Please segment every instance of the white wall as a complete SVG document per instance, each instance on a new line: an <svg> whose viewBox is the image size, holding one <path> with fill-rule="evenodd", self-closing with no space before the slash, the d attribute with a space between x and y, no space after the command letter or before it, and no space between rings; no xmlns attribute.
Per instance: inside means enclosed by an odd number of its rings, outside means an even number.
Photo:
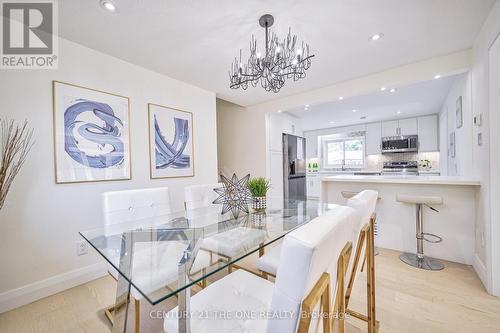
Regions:
<svg viewBox="0 0 500 333"><path fill-rule="evenodd" d="M481 180L482 186L476 197L477 214L476 218L475 243L475 256L474 268L490 293L500 296L500 235L499 224L500 218L497 208L500 198L492 195L498 194L492 189L499 184L491 184L500 171L498 165L493 163L498 155L498 134L500 130L498 119L498 110L490 109L490 89L495 87L490 85L490 59L489 50L500 32L500 1L497 0L494 5L474 44L473 50L472 83L472 108L474 116L482 114L483 120L482 126L473 126L473 174ZM480 132L483 136L483 146L478 146L477 141L477 136Z"/></svg>
<svg viewBox="0 0 500 333"><path fill-rule="evenodd" d="M490 83L490 127L492 130L490 134L490 141L495 144L490 145L490 153L491 193L491 202L497 203L491 206L491 238L492 246L491 250L492 264L492 289L494 294L500 295L500 266L499 262L500 256L500 208L498 204L500 201L500 39L499 36L490 51L489 62L490 60L490 71L489 75Z"/></svg>
<svg viewBox="0 0 500 333"><path fill-rule="evenodd" d="M249 173L256 176L266 176L265 162L266 152L266 130L264 117L261 125L260 121L261 119L253 114L248 112L246 108L240 106L217 98L217 128L218 136L217 140L218 150L218 165L219 171L225 174L233 174L244 175ZM256 168L255 164L261 164L261 168Z"/></svg>
<svg viewBox="0 0 500 333"><path fill-rule="evenodd" d="M459 76L451 88L446 98L440 113L440 119L443 120L440 124L440 137L447 139L441 145L441 157L444 161L444 165L441 170L442 175L457 176L472 176L473 160L472 143L473 145L472 130L473 118L471 104L471 75L468 73L461 76ZM459 128L456 127L456 103L459 96L462 96L462 104L463 126ZM451 157L449 146L450 135L454 130L455 136L456 152L455 157Z"/></svg>
<svg viewBox="0 0 500 333"><path fill-rule="evenodd" d="M9 308L45 295L43 290L53 291L86 281L84 276L93 277L102 272L99 258L90 248L88 255L76 257L76 242L82 239L77 232L102 226L101 211L101 195L104 191L166 186L170 188L173 208L180 211L183 207L183 186L194 183L214 183L217 179L216 123L215 94L153 72L66 40L60 40L59 70L5 70L0 72L0 116L12 118L20 121L27 119L35 131L36 143L9 194L4 207L0 212L0 312ZM126 181L56 185L54 176L53 124L52 105L52 80L57 80L119 94L130 97L130 107L132 180ZM194 112L195 177L164 180L151 180L149 174L147 102L160 104Z"/></svg>

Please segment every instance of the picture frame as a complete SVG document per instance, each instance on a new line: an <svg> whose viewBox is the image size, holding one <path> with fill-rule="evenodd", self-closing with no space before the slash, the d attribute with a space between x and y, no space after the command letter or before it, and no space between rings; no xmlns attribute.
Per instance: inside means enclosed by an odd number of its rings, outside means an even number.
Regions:
<svg viewBox="0 0 500 333"><path fill-rule="evenodd" d="M186 111L148 102L148 128L149 136L150 178L153 179L185 177L194 177L195 173L194 168L194 144L193 121L193 113Z"/></svg>
<svg viewBox="0 0 500 333"><path fill-rule="evenodd" d="M130 102L129 97L55 80L52 82L53 98L53 119L55 180L57 184L108 181L131 180L130 127Z"/></svg>
<svg viewBox="0 0 500 333"><path fill-rule="evenodd" d="M456 146L455 137L455 133L453 130L450 134L450 149L450 155L453 159L456 155Z"/></svg>
<svg viewBox="0 0 500 333"><path fill-rule="evenodd" d="M457 98L456 105L456 127L457 129L462 127L463 125L463 119L462 100L462 96L460 96Z"/></svg>

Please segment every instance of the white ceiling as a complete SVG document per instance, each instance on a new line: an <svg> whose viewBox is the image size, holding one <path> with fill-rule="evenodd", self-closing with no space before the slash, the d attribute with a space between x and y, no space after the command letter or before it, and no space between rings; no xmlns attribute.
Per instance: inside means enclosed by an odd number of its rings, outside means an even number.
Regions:
<svg viewBox="0 0 500 333"><path fill-rule="evenodd" d="M242 105L251 105L302 92L409 63L469 48L495 0L330 0L299 1L295 0L248 0L244 1L226 0L115 0L120 13L109 13L100 8L98 0L59 0L59 30L61 36L97 50L217 93L218 97ZM283 36L290 26L298 37L309 43L316 56L306 78L298 82L288 82L279 94L269 93L258 87L245 90L231 90L228 85L228 70L240 47L247 56L250 38L253 33L262 41L264 32L257 24L258 17L268 12L275 16L274 30ZM368 37L377 32L385 33L385 37L376 42L369 42Z"/></svg>
<svg viewBox="0 0 500 333"><path fill-rule="evenodd" d="M392 93L387 90L341 100L337 100L317 105L310 105L307 111L304 106L284 111L301 119L302 130L310 130L328 128L392 119L406 118L418 115L438 113L443 105L447 95L458 76L456 75L444 78L422 82L407 86L397 88L396 92ZM360 117L367 117L361 120ZM353 108L357 112L352 112Z"/></svg>

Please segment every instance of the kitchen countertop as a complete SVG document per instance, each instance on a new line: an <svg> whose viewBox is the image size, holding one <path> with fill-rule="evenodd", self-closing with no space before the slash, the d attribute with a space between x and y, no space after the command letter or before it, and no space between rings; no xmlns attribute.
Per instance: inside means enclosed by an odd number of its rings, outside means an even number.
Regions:
<svg viewBox="0 0 500 333"><path fill-rule="evenodd" d="M323 177L321 180L324 182L353 182L376 183L405 184L435 185L456 185L477 186L481 186L480 181L469 177L451 176L413 176L391 175L372 176L356 175L338 175L334 176Z"/></svg>

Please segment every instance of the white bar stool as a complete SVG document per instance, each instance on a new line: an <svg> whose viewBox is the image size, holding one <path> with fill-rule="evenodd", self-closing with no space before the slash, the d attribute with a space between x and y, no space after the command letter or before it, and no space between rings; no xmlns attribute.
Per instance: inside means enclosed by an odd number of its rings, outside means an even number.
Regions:
<svg viewBox="0 0 500 333"><path fill-rule="evenodd" d="M432 196L424 196L412 195L398 194L396 198L397 201L416 205L416 228L417 250L417 254L409 253L404 253L400 255L400 260L411 266L427 270L442 270L445 266L438 260L424 256L423 249L423 242L424 240L431 243L438 243L442 242L442 238L434 234L423 232L423 205L427 206L433 211L437 212L439 211L429 205L439 205L443 203L442 197Z"/></svg>

